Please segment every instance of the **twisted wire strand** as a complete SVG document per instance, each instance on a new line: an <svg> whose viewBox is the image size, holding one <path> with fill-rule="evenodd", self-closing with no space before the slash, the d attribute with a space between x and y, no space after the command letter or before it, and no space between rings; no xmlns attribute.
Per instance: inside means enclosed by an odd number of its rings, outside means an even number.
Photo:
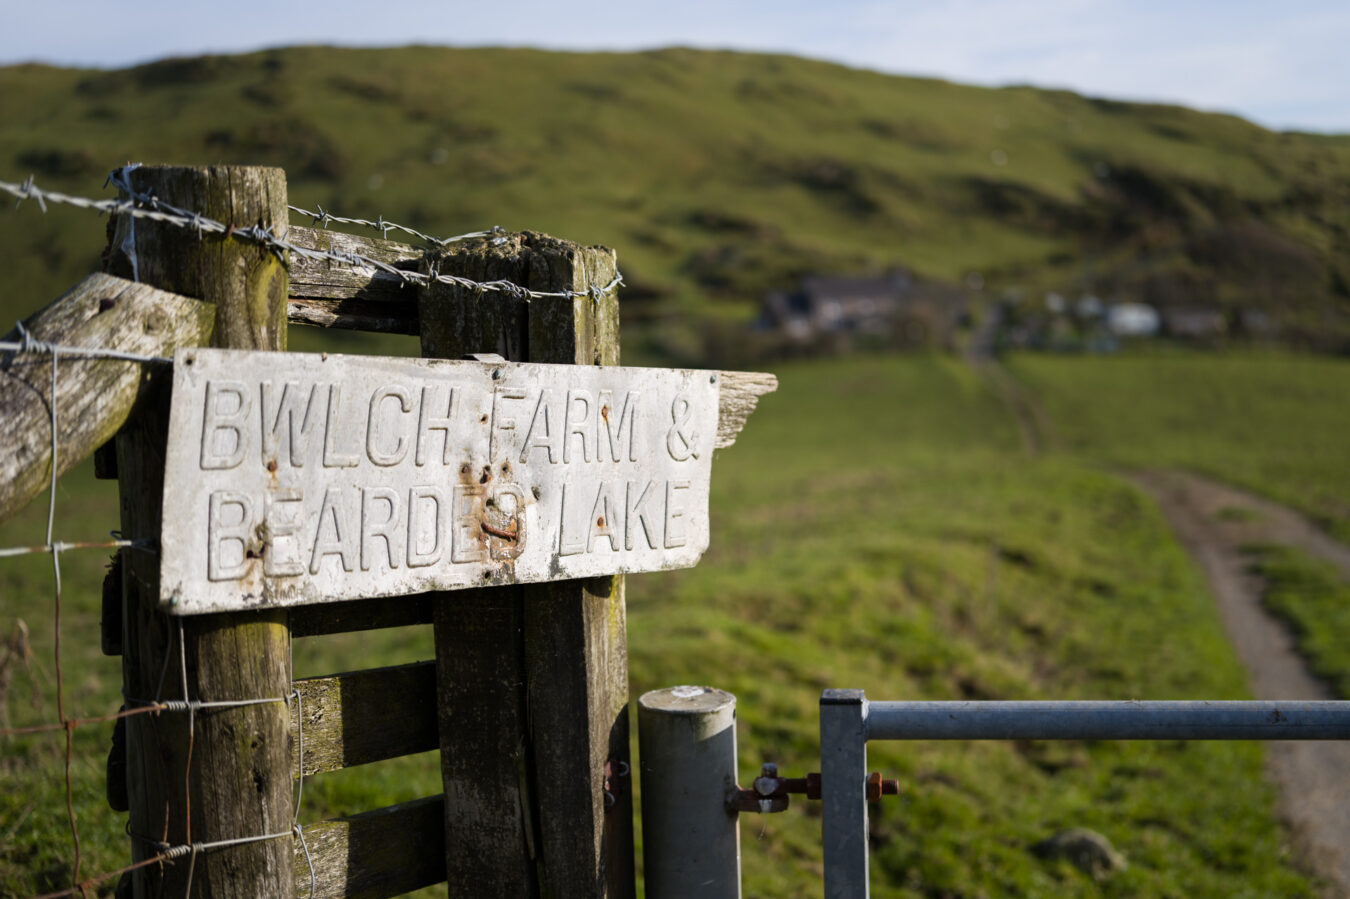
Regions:
<svg viewBox="0 0 1350 899"><path fill-rule="evenodd" d="M407 284L443 283L475 291L504 293L525 299L602 297L624 283L618 272L606 286L593 285L583 290L535 291L507 281L480 282L460 276L437 273L433 275L405 270L359 253L312 249L298 246L273 233L272 226L234 227L204 216L198 212L169 204L152 195L131 189L127 176L132 166L112 171L107 180L125 194L127 198L96 200L44 189L37 186L31 176L22 184L0 180L0 190L17 198L16 206L24 200L34 199L45 213L48 203L57 203L104 213L124 215L193 230L199 234L218 234L259 244L284 261L286 253L318 261L325 261L395 278ZM494 231L482 233L499 241L505 238ZM468 239L477 233L444 240ZM377 228L382 228L382 220L371 224ZM328 221L339 220L329 214Z"/></svg>
<svg viewBox="0 0 1350 899"><path fill-rule="evenodd" d="M431 245L442 248L454 243L477 238L492 238L494 244L504 243L506 239L506 230L497 225L489 229L442 238L427 234L414 228L386 220L381 216L374 221L366 219L340 216L327 211L320 205L316 204L317 211L311 211L295 205L288 205L288 209L296 214L311 218L312 223L327 229L329 223L336 223L369 228L380 232L386 239L389 231L400 231Z"/></svg>

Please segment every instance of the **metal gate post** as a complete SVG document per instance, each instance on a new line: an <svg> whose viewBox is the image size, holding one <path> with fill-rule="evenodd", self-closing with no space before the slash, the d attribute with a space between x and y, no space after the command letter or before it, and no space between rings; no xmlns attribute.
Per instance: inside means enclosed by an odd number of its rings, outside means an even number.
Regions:
<svg viewBox="0 0 1350 899"><path fill-rule="evenodd" d="M863 690L828 689L822 692L820 703L821 796L826 899L865 899L869 896L866 787L867 772L866 751L866 727L867 703Z"/></svg>
<svg viewBox="0 0 1350 899"><path fill-rule="evenodd" d="M680 686L642 694L638 704L639 745L642 797L644 880L647 896L656 899L696 896L720 899L741 899L738 814L728 808L727 798L736 785L735 696L709 687Z"/></svg>

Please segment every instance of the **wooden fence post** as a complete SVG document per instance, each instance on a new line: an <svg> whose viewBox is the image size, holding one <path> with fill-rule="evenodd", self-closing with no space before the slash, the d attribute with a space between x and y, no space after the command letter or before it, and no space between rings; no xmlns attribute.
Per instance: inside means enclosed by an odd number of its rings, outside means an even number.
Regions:
<svg viewBox="0 0 1350 899"><path fill-rule="evenodd" d="M626 616L622 576L441 594L434 611L443 780L445 785L447 873L451 895L467 888L482 896L632 896L634 891L630 778L619 777L628 763ZM423 356L452 358L494 352L512 361L593 365L618 364L618 303L613 291L597 296L531 299L434 283L419 293ZM485 240L449 251L434 261L438 270L482 281L505 280L539 292L582 291L609 284L616 272L613 252L526 232L497 245ZM612 757L616 800L607 812L604 789L606 762Z"/></svg>
<svg viewBox="0 0 1350 899"><path fill-rule="evenodd" d="M293 810L287 706L275 703L197 711L194 737L189 737L188 714L175 712L127 718L128 781L132 834L173 844L198 843L291 831ZM157 555L129 551L124 568L123 664L125 692L130 699L182 698L185 661L187 697L206 701L286 697L291 690L290 639L285 610L169 618L157 609L159 564ZM288 275L284 264L265 247L120 215L110 222L109 271L215 304L214 347L285 350ZM131 189L236 226L263 225L284 233L288 226L285 174L281 169L244 167L142 167L126 173ZM212 851L136 871L135 896L184 896L190 875L194 897L293 897L293 838L286 837ZM170 373L154 371L160 396L120 432L117 441L122 530L128 537L159 537ZM133 836L133 856L137 861L155 855L154 847ZM178 653L180 621L186 658Z"/></svg>

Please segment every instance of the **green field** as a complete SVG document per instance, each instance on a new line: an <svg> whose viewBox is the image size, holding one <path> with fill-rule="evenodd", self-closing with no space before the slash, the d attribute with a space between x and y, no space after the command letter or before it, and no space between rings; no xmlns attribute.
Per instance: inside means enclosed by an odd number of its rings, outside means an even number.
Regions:
<svg viewBox="0 0 1350 899"><path fill-rule="evenodd" d="M1346 464L1350 433L1350 360L1278 353L1195 354L1156 350L1112 358L1074 358L1027 354L1011 358L1009 367L1040 404L1052 425L1047 443L1066 454L1121 467L1172 467L1197 471L1247 488L1300 510L1344 542L1350 539L1350 465ZM1312 670L1342 696L1350 698L1350 588L1332 568L1290 547L1252 547L1252 570L1267 581L1266 607L1289 623Z"/></svg>
<svg viewBox="0 0 1350 899"><path fill-rule="evenodd" d="M1295 550L1281 547L1262 547L1255 549L1253 569L1265 579L1269 586L1262 601L1268 609L1288 622L1295 634L1299 651L1307 659L1312 672L1324 681L1342 698L1350 699L1350 586L1334 568Z"/></svg>
<svg viewBox="0 0 1350 899"><path fill-rule="evenodd" d="M1238 698L1244 678L1224 640L1200 577L1139 492L1069 453L1033 459L1022 452L1015 423L969 369L952 358L863 358L783 367L779 392L765 399L736 446L719 454L714 475L712 548L697 569L629 578L631 693L685 682L710 683L737 694L742 783L767 760L793 775L816 769L817 697L825 687L861 687L874 699L1022 698ZM1261 773L1261 750L1250 743L1161 743L873 744L872 766L900 779L901 795L880 805L874 816L873 891L877 896L1312 896L1311 883L1293 866ZM61 886L72 854L65 819L59 736L7 740L0 807L0 893L24 894ZM53 720L50 560L0 561L0 627L25 619L35 660L12 679L5 704L14 725ZM820 889L819 816L809 802L796 800L783 816L745 816L742 828L746 895L809 896ZM95 714L116 708L119 665L97 653L98 586L104 559L96 553L66 556L64 647L67 701L74 713ZM438 790L434 755L312 778L306 784L302 821L370 807ZM74 779L87 871L118 866L126 852L120 819L102 805L102 769L109 729L100 725L76 731ZM428 634L423 630L297 641L296 668L301 676L428 657ZM1064 863L1038 860L1029 847L1055 832L1075 825L1098 829L1129 859L1130 868L1102 885ZM115 500L84 471L65 480L58 517L60 538L95 537L115 524ZM40 541L45 512L40 501L0 529L0 546Z"/></svg>
<svg viewBox="0 0 1350 899"><path fill-rule="evenodd" d="M1041 403L1053 424L1049 442L1067 452L1125 466L1179 467L1202 472L1252 489L1305 512L1343 540L1350 539L1350 401L1350 359L1278 353L1203 354L1157 351L1109 358L1079 358L1030 354L1013 357L1008 367Z"/></svg>

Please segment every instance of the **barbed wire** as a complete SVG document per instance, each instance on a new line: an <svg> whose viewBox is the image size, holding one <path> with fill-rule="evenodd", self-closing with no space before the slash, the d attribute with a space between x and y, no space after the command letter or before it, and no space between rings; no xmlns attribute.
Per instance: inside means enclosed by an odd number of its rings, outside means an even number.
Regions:
<svg viewBox="0 0 1350 899"><path fill-rule="evenodd" d="M109 214L127 215L134 219L146 219L195 231L199 236L210 233L252 242L264 247L284 262L286 253L317 261L325 261L396 278L408 284L423 286L432 283L443 283L474 291L502 293L520 299L575 298L590 297L596 301L624 283L619 272L605 286L593 285L584 290L535 291L506 280L481 282L460 276L440 273L433 264L427 273L409 271L359 253L321 250L298 246L273 233L273 227L256 225L243 227L222 223L194 211L169 204L152 195L136 191L130 185L126 175L135 167L126 167L111 172L107 181L126 194L127 198L97 200L46 190L37 186L32 176L21 184L0 180L0 190L17 198L16 206L24 200L33 199L45 213L48 203L57 203Z"/></svg>
<svg viewBox="0 0 1350 899"><path fill-rule="evenodd" d="M494 246L506 242L507 231L498 225L487 230L472 232L445 238L434 237L409 226L387 221L381 216L374 221L366 219L345 217L333 214L323 209L321 205L316 204L317 212L308 210L295 205L287 205L290 211L311 218L313 223L327 229L329 223L336 223L364 227L380 231L382 236L387 239L388 231L398 231L408 234L436 247L443 248L454 243L477 238L491 238Z"/></svg>

